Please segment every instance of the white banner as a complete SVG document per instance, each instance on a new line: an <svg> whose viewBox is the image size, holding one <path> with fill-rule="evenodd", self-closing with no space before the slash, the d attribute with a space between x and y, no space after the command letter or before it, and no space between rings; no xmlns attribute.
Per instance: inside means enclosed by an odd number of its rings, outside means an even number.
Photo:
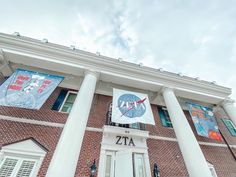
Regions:
<svg viewBox="0 0 236 177"><path fill-rule="evenodd" d="M112 122L123 124L130 124L134 123L139 122L146 124L150 124L155 125L155 123L153 115L147 94L145 94L134 92L116 89L114 87L113 92L112 113Z"/></svg>

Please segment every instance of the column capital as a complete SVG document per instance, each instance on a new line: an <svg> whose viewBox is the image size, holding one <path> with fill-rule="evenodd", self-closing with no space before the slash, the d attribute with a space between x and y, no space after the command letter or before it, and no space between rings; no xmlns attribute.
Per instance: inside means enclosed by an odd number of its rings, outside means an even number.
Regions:
<svg viewBox="0 0 236 177"><path fill-rule="evenodd" d="M228 97L229 98L227 98L220 102L221 107L222 106L227 105L233 105L235 102L236 101L232 99Z"/></svg>
<svg viewBox="0 0 236 177"><path fill-rule="evenodd" d="M98 80L100 76L100 72L90 69L86 69L84 72L84 76L86 76L88 74L95 76Z"/></svg>
<svg viewBox="0 0 236 177"><path fill-rule="evenodd" d="M174 93L175 92L175 88L170 87L166 87L164 86L162 87L160 92L163 94L163 92L168 91L172 91Z"/></svg>

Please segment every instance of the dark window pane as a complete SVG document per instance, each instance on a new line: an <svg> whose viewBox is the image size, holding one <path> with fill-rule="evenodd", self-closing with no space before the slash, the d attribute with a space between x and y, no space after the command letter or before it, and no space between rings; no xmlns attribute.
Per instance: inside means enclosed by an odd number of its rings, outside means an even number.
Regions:
<svg viewBox="0 0 236 177"><path fill-rule="evenodd" d="M61 90L61 91L52 108L52 110L60 111L59 110L67 94L68 90Z"/></svg>
<svg viewBox="0 0 236 177"><path fill-rule="evenodd" d="M158 110L162 125L166 127L172 127L172 125L167 109L164 107L158 107Z"/></svg>

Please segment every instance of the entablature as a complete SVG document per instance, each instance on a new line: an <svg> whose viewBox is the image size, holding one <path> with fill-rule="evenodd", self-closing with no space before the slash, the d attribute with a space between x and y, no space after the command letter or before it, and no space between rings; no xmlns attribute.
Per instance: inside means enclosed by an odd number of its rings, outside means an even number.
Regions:
<svg viewBox="0 0 236 177"><path fill-rule="evenodd" d="M218 104L232 93L230 88L220 86L209 82L197 80L193 78L151 68L124 61L95 54L79 50L73 50L68 47L49 43L42 43L41 41L29 38L13 36L0 33L0 48L4 56L5 60L9 62L12 67L34 68L44 70L54 74L57 73L65 76L65 79L61 85L75 89L78 89L85 71L89 69L100 72L99 83L97 87L97 92L107 95L111 95L112 91L112 87L132 88L133 89L142 90L145 92L159 93L165 87L175 88L175 95L183 98L207 102L214 104Z"/></svg>

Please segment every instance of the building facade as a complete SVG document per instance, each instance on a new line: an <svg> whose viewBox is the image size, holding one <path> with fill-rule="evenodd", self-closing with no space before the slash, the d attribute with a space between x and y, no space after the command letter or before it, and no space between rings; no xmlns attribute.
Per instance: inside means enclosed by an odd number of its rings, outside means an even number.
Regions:
<svg viewBox="0 0 236 177"><path fill-rule="evenodd" d="M39 110L20 108L8 106L0 106L0 176L16 176L81 177L94 175L100 177L145 177L154 176L154 164L158 165L159 176L170 177L190 176L195 177L236 177L236 109L233 105L233 101L229 97L231 89L208 82L178 74L134 64L119 59L115 59L79 50L72 47L66 47L17 35L0 34L0 81L1 85L17 68L63 76L64 80L60 84L53 92ZM111 121L113 88L143 93L147 94L151 103L152 112L154 116L155 125L137 123L131 124L118 124ZM185 102L191 102L212 108L222 137L222 141L217 141L198 135Z"/></svg>

